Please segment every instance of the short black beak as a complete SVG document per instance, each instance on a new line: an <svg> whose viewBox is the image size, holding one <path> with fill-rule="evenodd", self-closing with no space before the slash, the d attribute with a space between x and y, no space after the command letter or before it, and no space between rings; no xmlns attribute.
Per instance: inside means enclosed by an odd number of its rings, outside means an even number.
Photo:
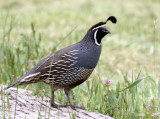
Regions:
<svg viewBox="0 0 160 119"><path fill-rule="evenodd" d="M107 28L106 32L107 34L111 34L111 33Z"/></svg>
<svg viewBox="0 0 160 119"><path fill-rule="evenodd" d="M111 34L111 33L108 29L106 25L105 24L102 28L101 26L101 30L107 34Z"/></svg>

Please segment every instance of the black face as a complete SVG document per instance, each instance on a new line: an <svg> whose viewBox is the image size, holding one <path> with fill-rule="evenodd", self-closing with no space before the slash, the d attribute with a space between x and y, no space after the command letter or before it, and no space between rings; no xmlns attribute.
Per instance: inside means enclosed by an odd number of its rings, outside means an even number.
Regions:
<svg viewBox="0 0 160 119"><path fill-rule="evenodd" d="M93 38L96 45L101 45L101 41L103 37L109 33L111 32L108 30L106 25L105 22L101 22L95 25L90 29L91 31L92 33L93 31Z"/></svg>
<svg viewBox="0 0 160 119"><path fill-rule="evenodd" d="M102 39L106 34L107 33L99 30L98 29L96 37L98 44L101 44L101 41Z"/></svg>

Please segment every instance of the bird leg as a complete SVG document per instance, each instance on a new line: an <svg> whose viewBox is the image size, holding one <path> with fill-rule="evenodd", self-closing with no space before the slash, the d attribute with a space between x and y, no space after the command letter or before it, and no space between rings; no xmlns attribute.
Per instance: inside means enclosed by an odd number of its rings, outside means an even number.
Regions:
<svg viewBox="0 0 160 119"><path fill-rule="evenodd" d="M70 98L70 91L72 90L68 89L64 89L66 95L68 99L70 106L73 110L77 110L74 108L78 108L80 109L87 110L83 107L80 107L76 105L73 105L73 104Z"/></svg>
<svg viewBox="0 0 160 119"><path fill-rule="evenodd" d="M59 105L54 102L54 90L52 90L52 94L51 105L52 107L57 108L66 107L70 105Z"/></svg>

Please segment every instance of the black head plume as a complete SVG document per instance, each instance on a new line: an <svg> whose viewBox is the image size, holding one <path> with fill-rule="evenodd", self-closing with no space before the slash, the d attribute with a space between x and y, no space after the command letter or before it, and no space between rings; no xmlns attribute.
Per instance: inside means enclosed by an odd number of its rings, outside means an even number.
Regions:
<svg viewBox="0 0 160 119"><path fill-rule="evenodd" d="M109 22L109 20L113 23L115 24L117 21L117 20L114 16L110 16L106 21L105 23L107 23L108 20Z"/></svg>

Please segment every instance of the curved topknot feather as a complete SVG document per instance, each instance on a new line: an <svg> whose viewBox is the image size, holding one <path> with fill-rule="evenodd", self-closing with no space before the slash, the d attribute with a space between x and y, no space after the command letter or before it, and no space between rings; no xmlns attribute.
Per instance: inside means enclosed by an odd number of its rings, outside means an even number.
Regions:
<svg viewBox="0 0 160 119"><path fill-rule="evenodd" d="M110 16L106 21L107 24L107 21L111 20L110 21L115 24L117 21L117 20L114 16Z"/></svg>

